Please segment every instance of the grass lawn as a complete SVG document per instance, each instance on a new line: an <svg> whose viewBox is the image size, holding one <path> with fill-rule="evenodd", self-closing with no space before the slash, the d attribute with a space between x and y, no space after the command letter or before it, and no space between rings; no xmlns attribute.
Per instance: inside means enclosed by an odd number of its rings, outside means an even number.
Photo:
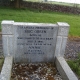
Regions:
<svg viewBox="0 0 80 80"><path fill-rule="evenodd" d="M80 54L79 52L78 58L75 60L69 60L67 61L72 70L77 74L80 79Z"/></svg>
<svg viewBox="0 0 80 80"><path fill-rule="evenodd" d="M0 58L0 73L2 68L4 61L4 59L2 58Z"/></svg>
<svg viewBox="0 0 80 80"><path fill-rule="evenodd" d="M12 20L20 22L30 22L45 23L54 23L61 22L65 22L69 23L70 27L69 35L72 36L80 36L80 15L69 14L65 13L53 12L47 11L43 11L39 12L39 10L35 10L31 9L33 10L29 9L18 9L4 8L1 7L0 10L0 24L2 20Z"/></svg>

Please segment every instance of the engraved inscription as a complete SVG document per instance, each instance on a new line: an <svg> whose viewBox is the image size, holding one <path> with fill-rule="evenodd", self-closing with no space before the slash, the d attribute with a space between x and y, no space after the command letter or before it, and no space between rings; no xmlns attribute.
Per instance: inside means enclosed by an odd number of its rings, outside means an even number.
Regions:
<svg viewBox="0 0 80 80"><path fill-rule="evenodd" d="M15 36L15 47L16 45L15 50L16 55L15 53L16 59L17 57L21 58L18 60L22 60L26 62L26 61L29 62L48 62L46 61L52 62L54 58L55 49L57 36L58 31L58 27L52 26L46 26L38 25L36 26L32 25L34 26L28 25L30 26L26 25L16 25L15 33L14 38Z"/></svg>
<svg viewBox="0 0 80 80"><path fill-rule="evenodd" d="M50 46L48 47L52 46L53 36L52 37L53 33L50 37L49 34L51 32L53 32L54 27L36 27L28 26L30 27L26 26L18 26L17 29L19 32L19 36L17 38L17 46L23 46L23 48L26 47L27 48L24 52L24 54L45 54L44 50L41 48L44 47L46 48L46 46ZM24 33L21 35L20 32Z"/></svg>

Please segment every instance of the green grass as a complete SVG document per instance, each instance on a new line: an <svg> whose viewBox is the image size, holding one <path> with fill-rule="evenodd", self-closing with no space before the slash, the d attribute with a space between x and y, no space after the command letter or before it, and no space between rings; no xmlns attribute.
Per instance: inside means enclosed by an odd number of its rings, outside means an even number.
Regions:
<svg viewBox="0 0 80 80"><path fill-rule="evenodd" d="M2 68L4 62L4 58L0 58L0 73Z"/></svg>
<svg viewBox="0 0 80 80"><path fill-rule="evenodd" d="M78 59L74 60L68 60L68 63L72 70L80 77L80 55L79 53Z"/></svg>
<svg viewBox="0 0 80 80"><path fill-rule="evenodd" d="M69 35L72 36L80 36L80 15L76 15L64 13L55 12L45 11L39 12L39 10L35 10L31 9L33 10L29 9L18 9L4 8L0 8L0 22L3 20L12 20L20 22L30 22L45 23L54 23L61 22L65 22L69 23L70 27Z"/></svg>

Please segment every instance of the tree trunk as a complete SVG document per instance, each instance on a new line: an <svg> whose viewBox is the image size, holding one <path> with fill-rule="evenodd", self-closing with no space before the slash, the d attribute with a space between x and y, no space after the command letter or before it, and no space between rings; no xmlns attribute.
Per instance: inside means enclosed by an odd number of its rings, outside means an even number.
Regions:
<svg viewBox="0 0 80 80"><path fill-rule="evenodd" d="M14 0L15 8L20 8L20 1L22 0Z"/></svg>

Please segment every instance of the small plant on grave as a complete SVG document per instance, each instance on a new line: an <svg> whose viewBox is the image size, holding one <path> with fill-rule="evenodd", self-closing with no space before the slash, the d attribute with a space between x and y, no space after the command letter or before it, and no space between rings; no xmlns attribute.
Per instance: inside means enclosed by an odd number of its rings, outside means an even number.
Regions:
<svg viewBox="0 0 80 80"><path fill-rule="evenodd" d="M4 62L4 58L0 58L0 73L2 68Z"/></svg>
<svg viewBox="0 0 80 80"><path fill-rule="evenodd" d="M80 54L79 52L78 58L75 60L69 60L67 61L72 70L80 77Z"/></svg>

